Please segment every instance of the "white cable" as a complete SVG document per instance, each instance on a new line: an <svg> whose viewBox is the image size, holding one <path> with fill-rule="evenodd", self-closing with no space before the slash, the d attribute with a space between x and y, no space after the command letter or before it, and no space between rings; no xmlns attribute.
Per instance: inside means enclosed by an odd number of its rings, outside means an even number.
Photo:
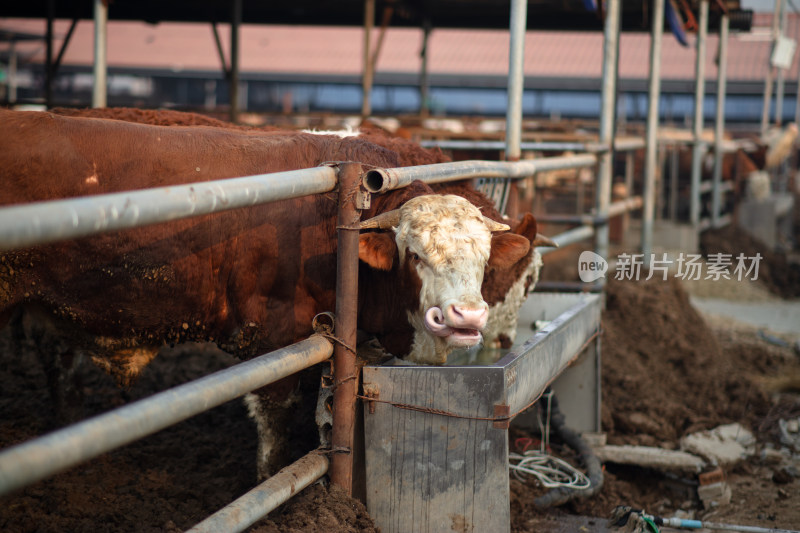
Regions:
<svg viewBox="0 0 800 533"><path fill-rule="evenodd" d="M546 418L543 423L541 414L537 411L537 418L541 433L543 437L540 446L540 450L528 450L522 455L514 453L509 453L509 466L517 479L524 482L528 474L536 477L540 484L546 488L567 487L578 490L590 488L591 483L587 476L565 461L550 455L545 452L549 444L551 405L554 391L549 391L546 395L547 401ZM515 465L514 461L519 461Z"/></svg>
<svg viewBox="0 0 800 533"><path fill-rule="evenodd" d="M535 450L529 450L522 455L514 453L509 454L509 467L513 472L516 478L524 482L527 475L532 475L537 478L540 484L546 488L567 487L574 489L587 489L592 485L587 476L563 460ZM514 464L514 460L519 462Z"/></svg>

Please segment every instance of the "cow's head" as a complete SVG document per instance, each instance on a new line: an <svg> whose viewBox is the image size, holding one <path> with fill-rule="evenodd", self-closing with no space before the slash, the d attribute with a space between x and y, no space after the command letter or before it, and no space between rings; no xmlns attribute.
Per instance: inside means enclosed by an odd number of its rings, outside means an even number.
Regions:
<svg viewBox="0 0 800 533"><path fill-rule="evenodd" d="M487 266L499 269L509 268L530 253L531 240L515 233L504 233L509 227L483 216L478 208L460 196L450 195L427 195L413 198L397 210L386 213L362 223L362 228L393 228L394 236L378 233L361 234L359 258L374 268L387 271L395 269L402 282L402 290L413 291L418 297L415 304L407 310L408 320L415 332L412 347L406 359L423 364L443 364L452 349L473 346L480 342L489 317L489 306L482 296L481 288Z"/></svg>

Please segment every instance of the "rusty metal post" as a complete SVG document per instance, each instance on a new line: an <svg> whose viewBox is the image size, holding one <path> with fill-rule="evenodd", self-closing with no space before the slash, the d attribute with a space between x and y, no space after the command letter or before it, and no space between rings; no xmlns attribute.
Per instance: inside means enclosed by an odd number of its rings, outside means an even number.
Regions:
<svg viewBox="0 0 800 533"><path fill-rule="evenodd" d="M355 349L356 338L358 290L358 257L360 212L355 204L360 186L361 166L354 163L344 163L339 169L339 210L337 227L338 239L338 261L336 290L335 333L340 342L336 343L334 351L334 385L332 444L333 451L330 471L331 481L345 490L348 495L352 495L353 456L356 398L358 380Z"/></svg>

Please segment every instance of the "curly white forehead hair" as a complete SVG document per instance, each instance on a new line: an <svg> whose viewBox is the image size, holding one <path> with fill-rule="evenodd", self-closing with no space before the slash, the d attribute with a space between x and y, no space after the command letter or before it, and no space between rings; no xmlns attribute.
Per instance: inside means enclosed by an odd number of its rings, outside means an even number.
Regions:
<svg viewBox="0 0 800 533"><path fill-rule="evenodd" d="M453 260L471 259L484 263L488 260L491 247L491 234L479 209L462 197L454 195L427 195L411 199L402 206L401 211L400 223L395 230L398 244L406 244L399 247L400 259L404 260L405 248L423 257L433 266L451 264Z"/></svg>

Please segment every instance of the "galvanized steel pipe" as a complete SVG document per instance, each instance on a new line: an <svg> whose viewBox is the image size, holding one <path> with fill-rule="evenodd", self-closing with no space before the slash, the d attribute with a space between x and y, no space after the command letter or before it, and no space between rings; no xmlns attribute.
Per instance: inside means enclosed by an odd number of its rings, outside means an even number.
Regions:
<svg viewBox="0 0 800 533"><path fill-rule="evenodd" d="M709 0L700 0L700 7L696 46L695 85L695 99L693 131L694 142L691 175L690 198L690 222L694 227L699 223L700 213L700 189L702 158L706 150L706 146L702 139L702 135L704 123L704 115L703 108L705 92L705 66L706 46L709 11Z"/></svg>
<svg viewBox="0 0 800 533"><path fill-rule="evenodd" d="M595 230L593 226L585 225L569 230L551 238L560 247L564 247L587 239L591 237L595 234ZM543 256L555 250L555 248L547 247L537 247L536 250Z"/></svg>
<svg viewBox="0 0 800 533"><path fill-rule="evenodd" d="M607 146L611 146L614 138L615 128L615 105L617 96L616 85L618 69L618 59L620 31L620 22L621 0L608 0L604 31L600 128L599 142ZM613 154L610 150L600 154L595 201L596 214L600 216L607 216L608 207L611 201L611 186L613 175ZM606 258L608 254L609 240L609 231L607 225L599 228L595 235L595 250L601 257Z"/></svg>
<svg viewBox="0 0 800 533"><path fill-rule="evenodd" d="M167 427L233 399L255 389L269 384L329 358L333 351L331 343L323 337L313 336L308 339L250 360L191 382L157 394L25 443L14 446L0 452L0 496Z"/></svg>
<svg viewBox="0 0 800 533"><path fill-rule="evenodd" d="M661 48L663 31L665 0L654 0L652 16L650 59L648 110L646 132L646 138L647 146L646 150L641 239L641 247L645 262L649 262L652 247L656 192L656 172L657 168L656 153L658 147L657 132L659 121Z"/></svg>
<svg viewBox="0 0 800 533"><path fill-rule="evenodd" d="M312 452L277 473L230 504L188 530L187 533L215 533L219 532L236 533L243 531L303 489L324 475L328 471L329 460L323 455Z"/></svg>
<svg viewBox="0 0 800 533"><path fill-rule="evenodd" d="M580 155L554 157L514 162L469 161L384 169L371 169L362 175L363 186L372 193L382 193L408 185L417 179L427 183L436 183L475 178L508 178L517 179L531 176L538 172L569 168L592 167L597 161L595 154L578 154Z"/></svg>
<svg viewBox="0 0 800 533"><path fill-rule="evenodd" d="M0 208L0 251L88 236L94 234L143 226L312 194L332 191L337 182L336 169L327 166L315 168L157 188L43 202Z"/></svg>
<svg viewBox="0 0 800 533"><path fill-rule="evenodd" d="M727 64L729 17L728 13L723 13L720 22L719 47L719 62L717 88L715 135L715 161L713 173L712 206L712 225L715 229L723 224L721 219L722 195L721 184L722 180L723 138L724 133L726 85L727 77Z"/></svg>
<svg viewBox="0 0 800 533"><path fill-rule="evenodd" d="M108 5L101 0L94 0L94 51L93 72L94 76L93 83L92 108L102 108L107 106L107 37Z"/></svg>
<svg viewBox="0 0 800 533"><path fill-rule="evenodd" d="M527 0L511 0L510 19L510 41L508 87L508 99L506 125L506 161L519 161L521 154L520 146L522 126L522 100L524 84L524 77L523 73L525 37L527 22Z"/></svg>

